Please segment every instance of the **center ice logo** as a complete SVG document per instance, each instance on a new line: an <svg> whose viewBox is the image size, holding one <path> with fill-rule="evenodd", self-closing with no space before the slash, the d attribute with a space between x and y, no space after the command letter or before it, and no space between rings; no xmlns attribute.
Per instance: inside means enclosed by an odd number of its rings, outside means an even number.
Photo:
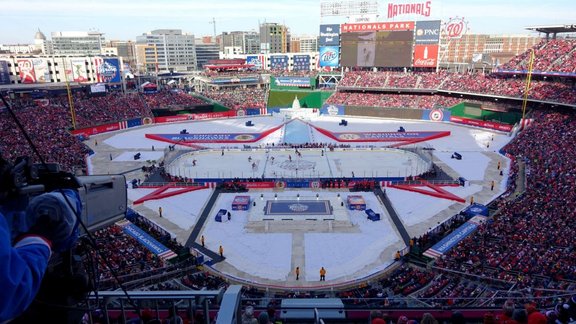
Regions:
<svg viewBox="0 0 576 324"><path fill-rule="evenodd" d="M298 204L292 204L288 206L289 209L294 212L303 212L307 210L308 210L309 207L307 205L296 203Z"/></svg>
<svg viewBox="0 0 576 324"><path fill-rule="evenodd" d="M305 170L309 170L313 168L314 168L316 163L311 161L305 160L296 160L288 161L290 160L286 160L280 164L279 167L283 169L292 171Z"/></svg>

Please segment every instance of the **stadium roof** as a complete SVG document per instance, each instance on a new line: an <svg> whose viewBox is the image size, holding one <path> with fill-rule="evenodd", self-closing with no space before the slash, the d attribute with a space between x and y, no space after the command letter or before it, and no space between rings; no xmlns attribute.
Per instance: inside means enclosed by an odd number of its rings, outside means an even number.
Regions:
<svg viewBox="0 0 576 324"><path fill-rule="evenodd" d="M531 26L525 27L525 29L539 32L548 34L567 33L576 33L576 24L567 24L565 25L555 25L535 26Z"/></svg>

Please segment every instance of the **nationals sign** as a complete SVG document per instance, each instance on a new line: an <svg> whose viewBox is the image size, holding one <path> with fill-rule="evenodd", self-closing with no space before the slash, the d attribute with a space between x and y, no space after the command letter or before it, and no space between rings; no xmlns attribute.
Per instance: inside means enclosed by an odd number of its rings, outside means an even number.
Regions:
<svg viewBox="0 0 576 324"><path fill-rule="evenodd" d="M384 22L364 23L342 24L341 27L341 32L355 32L378 31L399 31L414 30L415 23L411 21L404 22Z"/></svg>
<svg viewBox="0 0 576 324"><path fill-rule="evenodd" d="M429 17L431 13L431 9L432 5L431 1L424 1L426 2L406 3L389 3L387 7L387 18L390 19L400 15L420 15L425 17Z"/></svg>

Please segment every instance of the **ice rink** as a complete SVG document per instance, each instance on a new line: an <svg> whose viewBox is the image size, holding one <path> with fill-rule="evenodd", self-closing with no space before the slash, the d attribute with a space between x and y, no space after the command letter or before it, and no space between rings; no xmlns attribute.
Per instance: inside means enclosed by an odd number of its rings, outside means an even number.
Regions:
<svg viewBox="0 0 576 324"><path fill-rule="evenodd" d="M213 270L238 281L278 287L315 287L342 284L370 276L388 267L393 262L394 252L406 247L385 209L373 193L362 192L368 207L384 216L381 221L372 222L361 212L342 209L339 202L352 192L333 190L272 189L246 192L256 204L247 211L234 211L230 221L215 222L213 216L220 208L229 209L235 194L221 194L201 232L205 237L207 248L217 252L219 244L224 247L225 261L215 264ZM300 150L302 157L298 158L293 149L279 150L267 150L264 146L286 142L284 127L246 149L243 144L227 143L202 144L207 150L187 154L170 167L188 177L306 177L310 176L329 177L363 177L405 176L417 171L421 167L417 158L409 157L386 148L390 143L354 143L350 149L331 152L318 149ZM451 131L450 136L427 142L435 165L454 178L460 176L469 180L469 186L445 188L468 202L473 195L476 202L487 203L504 190L507 176L508 160L496 152L511 139L507 134L437 122L348 118L347 132L395 132L401 125L409 131ZM93 174L125 173L128 180L143 177L138 168L161 160L168 143L145 138L145 134L179 133L184 128L190 133L231 133L262 132L282 124L284 120L278 117L251 117L255 127L245 127L246 118L146 126L93 137L100 143L96 147L91 141L86 142L96 151L89 162ZM411 237L419 236L465 208L467 204L387 187L387 193L404 226ZM173 234L182 244L186 242L212 191L205 189L158 200L150 200L132 207ZM280 198L294 199L297 195L315 197L316 192L323 199L329 199L335 211L347 216L347 222L328 224L299 222L287 224L249 222L251 213L261 213L265 202L275 194ZM308 121L314 125L333 132L343 132L338 124L342 117L321 117ZM310 127L306 136L311 142L334 144L338 143ZM154 189L128 189L129 200L133 201L150 193ZM319 282L318 270L323 266L327 269L326 282ZM297 265L302 269L300 280L296 282L293 271ZM449 158L455 150L463 155L462 161ZM501 176L495 169L500 161L505 173ZM142 159L134 162L132 155L141 152ZM157 216L158 206L163 208L163 219ZM494 191L489 190L491 181L495 181L497 185ZM188 150L189 148L177 146L177 150ZM191 166L191 160L196 159L196 166Z"/></svg>
<svg viewBox="0 0 576 324"><path fill-rule="evenodd" d="M186 154L167 167L169 174L190 178L308 178L312 177L319 178L354 177L358 178L367 177L398 177L415 176L423 173L428 170L428 164L415 153L389 148L375 148L343 149L337 148L332 151L321 149L298 149L299 155L292 149L282 149L224 150L224 154L218 150L211 150ZM231 160L235 161L234 166L229 165Z"/></svg>

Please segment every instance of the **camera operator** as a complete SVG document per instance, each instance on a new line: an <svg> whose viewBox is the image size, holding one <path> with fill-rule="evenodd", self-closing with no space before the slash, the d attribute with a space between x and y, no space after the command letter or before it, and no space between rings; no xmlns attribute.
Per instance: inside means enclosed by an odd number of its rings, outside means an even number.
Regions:
<svg viewBox="0 0 576 324"><path fill-rule="evenodd" d="M81 202L77 191L65 189L55 192L45 193L31 199L26 209L24 221L27 231L12 240L12 230L5 216L18 216L23 213L8 208L9 200L5 205L0 200L0 323L4 323L17 317L29 307L38 292L52 252L59 252L71 249L78 237L77 218L81 211Z"/></svg>

